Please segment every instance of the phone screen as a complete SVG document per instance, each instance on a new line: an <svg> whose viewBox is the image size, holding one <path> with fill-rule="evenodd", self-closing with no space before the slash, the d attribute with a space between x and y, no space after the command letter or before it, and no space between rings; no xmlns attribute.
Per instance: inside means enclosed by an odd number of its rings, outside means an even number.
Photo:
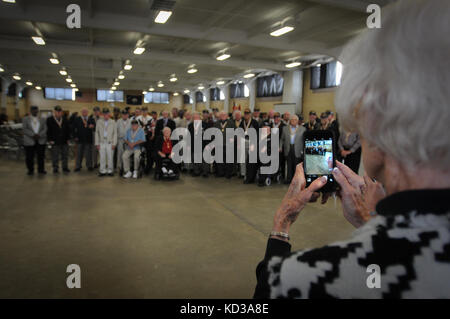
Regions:
<svg viewBox="0 0 450 319"><path fill-rule="evenodd" d="M312 136L305 139L304 161L305 175L307 184L309 184L317 178L326 174L328 178L328 183L334 183L334 179L332 173L334 166L333 138L325 136Z"/></svg>

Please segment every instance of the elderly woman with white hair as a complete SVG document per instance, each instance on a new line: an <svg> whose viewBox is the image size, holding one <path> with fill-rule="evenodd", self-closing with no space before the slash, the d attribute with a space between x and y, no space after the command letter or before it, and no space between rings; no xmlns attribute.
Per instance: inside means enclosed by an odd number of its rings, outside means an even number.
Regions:
<svg viewBox="0 0 450 319"><path fill-rule="evenodd" d="M367 176L361 178L344 165L338 162L333 174L340 186L340 195L345 218L358 229L350 239L315 249L290 253L289 230L306 204L319 198L319 189L326 183L326 177L319 178L306 188L302 165L298 165L295 177L274 218L274 224L264 259L257 267L257 286L254 297L292 298L450 298L450 137L448 127L450 120L450 54L450 7L447 0L403 0L383 9L381 29L367 30L345 48L341 57L344 68L342 83L336 97L337 110L345 130L353 130L361 136L363 160Z"/></svg>

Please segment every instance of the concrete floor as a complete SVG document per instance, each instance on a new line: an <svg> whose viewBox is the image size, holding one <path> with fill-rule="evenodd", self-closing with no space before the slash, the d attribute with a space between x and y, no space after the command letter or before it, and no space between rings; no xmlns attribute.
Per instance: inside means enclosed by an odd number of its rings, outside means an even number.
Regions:
<svg viewBox="0 0 450 319"><path fill-rule="evenodd" d="M182 176L181 180L173 182L156 182L148 178L137 180L125 180L116 176L99 178L93 173L84 172L53 176L47 163L48 176L26 176L24 163L0 158L0 298L238 298L251 298L255 284L255 267L263 256L268 233L271 229L273 215L287 189L286 184L260 188L254 185L244 185L236 178L230 180L211 178L207 179ZM327 205L311 204L302 213L292 228L291 239L294 249L311 248L348 237L353 229L343 218L339 206L330 201ZM67 289L66 284L66 266L77 263L81 268L81 289Z"/></svg>

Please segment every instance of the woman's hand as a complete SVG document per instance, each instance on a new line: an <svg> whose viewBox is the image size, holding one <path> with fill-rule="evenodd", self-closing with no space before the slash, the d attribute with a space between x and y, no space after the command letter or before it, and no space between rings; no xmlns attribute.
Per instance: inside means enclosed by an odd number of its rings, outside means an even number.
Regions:
<svg viewBox="0 0 450 319"><path fill-rule="evenodd" d="M288 233L290 227L296 220L300 212L308 202L316 201L320 195L317 191L327 183L327 177L323 176L312 182L310 186L306 189L306 182L303 169L303 163L297 164L295 175L285 196L281 204L274 217L274 222L273 231Z"/></svg>
<svg viewBox="0 0 450 319"><path fill-rule="evenodd" d="M353 172L350 168L336 160L336 167L333 171L333 175L341 187L338 196L341 198L344 216L354 227L360 227L373 217L370 213L375 212L375 208L378 201L387 196L381 184L381 183L375 181L366 175L362 177Z"/></svg>

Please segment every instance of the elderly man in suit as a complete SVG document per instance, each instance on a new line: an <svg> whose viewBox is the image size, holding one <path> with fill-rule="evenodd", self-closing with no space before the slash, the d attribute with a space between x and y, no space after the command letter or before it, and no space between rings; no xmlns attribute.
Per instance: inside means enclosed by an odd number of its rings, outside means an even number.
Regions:
<svg viewBox="0 0 450 319"><path fill-rule="evenodd" d="M74 129L73 131L75 140L77 144L77 150L76 165L75 172L79 172L81 170L82 162L83 157L85 157L86 165L89 171L93 170L92 158L93 138L93 129L95 126L95 122L93 118L88 117L88 112L89 112L87 108L83 108L81 111L81 116L77 117L74 121Z"/></svg>
<svg viewBox="0 0 450 319"><path fill-rule="evenodd" d="M95 137L95 143L96 147L99 151L100 155L100 167L99 176L101 177L106 175L110 176L114 176L113 156L114 150L117 144L117 133L116 124L114 120L110 118L110 112L108 108L103 108L103 118L97 121Z"/></svg>
<svg viewBox="0 0 450 319"><path fill-rule="evenodd" d="M122 175L124 167L123 166L123 159L122 157L125 150L125 140L127 132L131 127L131 121L129 117L129 114L127 110L123 109L121 112L121 116L122 116L116 123L117 137L118 141L117 146L117 167L120 173L120 175Z"/></svg>
<svg viewBox="0 0 450 319"><path fill-rule="evenodd" d="M39 117L39 108L36 106L31 106L30 111L30 115L24 117L22 121L23 127L23 135L24 133L23 141L26 154L26 164L28 171L28 175L34 175L34 160L35 154L37 155L38 171L39 174L46 174L44 166L45 149L46 141L46 134L47 128L45 119Z"/></svg>
<svg viewBox="0 0 450 319"><path fill-rule="evenodd" d="M303 143L304 145L303 136L305 131L306 131L305 127L299 124L299 119L297 115L293 115L290 119L289 125L283 129L282 138L282 143L284 151L285 158L287 159L287 175L285 183L289 185L293 177L296 169L296 165L301 162L303 155Z"/></svg>
<svg viewBox="0 0 450 319"><path fill-rule="evenodd" d="M67 118L63 116L63 112L61 106L55 106L53 116L47 118L47 140L51 145L53 168L53 173L58 175L59 165L59 157L61 154L63 173L69 173L70 171L68 167L68 145L70 137L70 127L69 122Z"/></svg>
<svg viewBox="0 0 450 319"><path fill-rule="evenodd" d="M162 118L157 121L155 129L155 137L163 135L162 134L162 130L165 128L163 127L168 127L172 130L171 131L175 130L176 126L175 122L171 119L169 117L169 112L165 110L162 113Z"/></svg>
<svg viewBox="0 0 450 319"><path fill-rule="evenodd" d="M250 184L255 182L257 172L258 162L252 163L250 160L250 153L256 152L258 147L257 142L250 140L250 130L255 130L256 136L258 139L259 135L259 124L257 120L252 117L250 109L246 108L244 111L244 118L240 125L240 127L244 130L245 138L245 175L244 184Z"/></svg>

